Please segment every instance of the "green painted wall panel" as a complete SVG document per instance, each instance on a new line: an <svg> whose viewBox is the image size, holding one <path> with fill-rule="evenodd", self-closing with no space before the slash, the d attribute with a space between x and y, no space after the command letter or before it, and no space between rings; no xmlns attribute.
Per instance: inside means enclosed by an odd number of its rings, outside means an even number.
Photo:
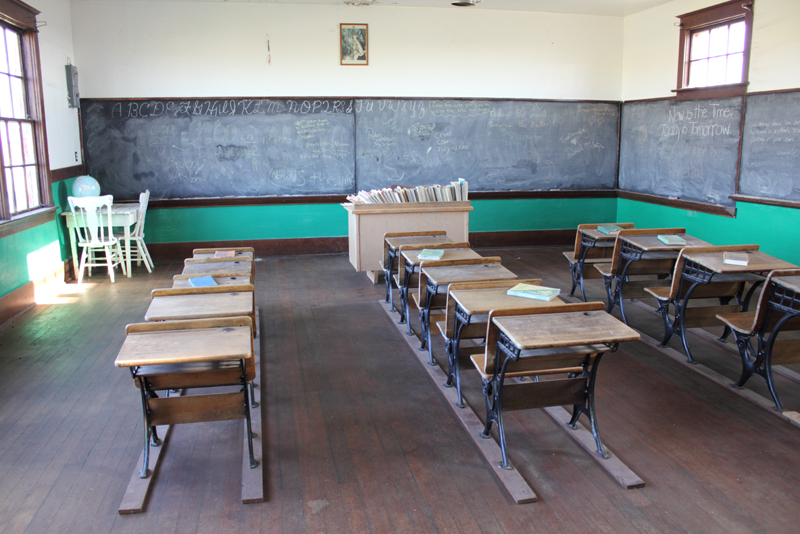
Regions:
<svg viewBox="0 0 800 534"><path fill-rule="evenodd" d="M55 271L61 262L56 221L51 221L24 231L11 235L0 240L0 297L31 281Z"/></svg>
<svg viewBox="0 0 800 534"><path fill-rule="evenodd" d="M590 198L588 199L524 199L502 200L472 200L473 210L470 215L470 231L476 232L520 231L564 229L573 229L582 223L605 222L616 222L616 198Z"/></svg>
<svg viewBox="0 0 800 534"><path fill-rule="evenodd" d="M737 217L733 218L714 215L623 199L618 199L618 217L620 221L633 222L639 227L664 227L668 226L685 227L688 233L716 245L759 243L761 251L800 266L800 210L796 209L741 202L737 203Z"/></svg>
<svg viewBox="0 0 800 534"><path fill-rule="evenodd" d="M71 257L70 242L69 244L68 232L64 218L60 214L64 211L69 211L69 207L67 198L71 193L71 188L75 178L69 178L69 179L57 182L51 185L53 204L57 209L55 215L56 219L59 244L61 252L61 259L65 260Z"/></svg>

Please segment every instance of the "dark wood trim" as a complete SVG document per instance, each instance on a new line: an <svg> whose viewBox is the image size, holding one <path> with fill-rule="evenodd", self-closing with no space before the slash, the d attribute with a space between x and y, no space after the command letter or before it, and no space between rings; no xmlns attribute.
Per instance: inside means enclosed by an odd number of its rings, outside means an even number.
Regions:
<svg viewBox="0 0 800 534"><path fill-rule="evenodd" d="M673 90L676 94L676 100L681 101L696 100L718 98L726 98L738 96L743 96L747 94L748 83L742 83L740 84L733 84L694 88L686 88Z"/></svg>
<svg viewBox="0 0 800 534"><path fill-rule="evenodd" d="M742 95L741 100L740 127L736 167L736 171L734 183L734 194L739 194L739 188L740 174L742 158L743 146L745 115L746 113L747 99L746 95Z"/></svg>
<svg viewBox="0 0 800 534"><path fill-rule="evenodd" d="M35 28L24 31L21 35L23 54L22 53L27 86L28 112L34 123L33 133L35 140L35 145L41 202L43 206L52 206L52 195L49 180L49 162L45 110L43 95L42 77L38 38L38 33Z"/></svg>
<svg viewBox="0 0 800 534"><path fill-rule="evenodd" d="M561 230L508 231L502 232L469 232L469 241L472 247L497 248L532 246L566 246L573 245L575 240L575 229L563 229Z"/></svg>
<svg viewBox="0 0 800 534"><path fill-rule="evenodd" d="M31 281L0 297L0 328L9 320L18 314L24 312L35 304L35 283Z"/></svg>
<svg viewBox="0 0 800 534"><path fill-rule="evenodd" d="M41 12L26 4L18 0L0 0L0 20L24 30L37 31L36 26L36 16Z"/></svg>
<svg viewBox="0 0 800 534"><path fill-rule="evenodd" d="M348 253L348 237L343 237L315 238L276 239L237 241L189 242L181 243L147 243L148 250L155 261L181 261L192 256L193 249L238 246L249 246L255 248L255 253L257 257L288 255L309 254L335 254Z"/></svg>
<svg viewBox="0 0 800 534"><path fill-rule="evenodd" d="M347 202L346 195L309 195L307 196L288 196L244 197L224 197L176 199L149 200L148 209L187 208L206 207L245 206L272 205L301 204L339 204Z"/></svg>
<svg viewBox="0 0 800 534"><path fill-rule="evenodd" d="M54 220L56 207L43 208L14 217L10 220L0 222L0 239L4 238Z"/></svg>
<svg viewBox="0 0 800 534"><path fill-rule="evenodd" d="M470 201L477 200L537 199L576 198L616 198L616 189L600 190L592 189L594 190L552 190L530 191L502 191L470 192L469 197Z"/></svg>
<svg viewBox="0 0 800 534"><path fill-rule="evenodd" d="M735 218L736 212L735 208L694 201L675 199L654 195L629 191L617 190L618 199L619 198L667 206L691 211L695 211Z"/></svg>
<svg viewBox="0 0 800 534"><path fill-rule="evenodd" d="M747 96L758 95L772 94L787 93L796 92L800 92L800 88L789 88L791 89L773 90L765 91L749 92Z"/></svg>
<svg viewBox="0 0 800 534"><path fill-rule="evenodd" d="M770 198L766 198L737 194L735 194L728 197L737 202L742 202L767 205L791 208L800 209L800 201L793 201Z"/></svg>
<svg viewBox="0 0 800 534"><path fill-rule="evenodd" d="M669 100L673 100L676 98L673 96L666 97L659 97L643 99L637 99L629 100L621 102L621 104L636 103L652 102L659 101Z"/></svg>
<svg viewBox="0 0 800 534"><path fill-rule="evenodd" d="M48 171L50 184L56 183L62 181L85 174L84 165L82 164Z"/></svg>

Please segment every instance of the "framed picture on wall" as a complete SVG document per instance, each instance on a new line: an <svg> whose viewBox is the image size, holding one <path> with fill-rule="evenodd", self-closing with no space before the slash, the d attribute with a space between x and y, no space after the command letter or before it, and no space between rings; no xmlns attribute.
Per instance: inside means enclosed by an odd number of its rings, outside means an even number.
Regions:
<svg viewBox="0 0 800 534"><path fill-rule="evenodd" d="M368 24L340 24L340 65L368 65Z"/></svg>

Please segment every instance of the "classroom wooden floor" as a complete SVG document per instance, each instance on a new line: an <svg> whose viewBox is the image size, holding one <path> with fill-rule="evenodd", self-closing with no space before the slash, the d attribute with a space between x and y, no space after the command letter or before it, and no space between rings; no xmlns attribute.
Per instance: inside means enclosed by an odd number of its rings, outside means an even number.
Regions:
<svg viewBox="0 0 800 534"><path fill-rule="evenodd" d="M643 343L630 343L603 360L598 385L598 412L604 442L648 484L644 489L624 491L541 410L508 413L505 418L512 460L540 497L540 503L513 505L454 414L404 340L378 302L385 290L352 269L345 255L268 257L258 263L257 304L261 310L267 503L240 504L242 421L181 425L175 428L145 514L121 517L116 512L141 450L140 400L127 371L113 367L126 324L142 320L152 288L169 286L181 264L159 263L152 275L138 267L131 279L95 276L80 296L63 295L57 303L40 305L0 329L0 532L116 532L145 533L192 532L377 533L400 532L727 532L800 532L800 430ZM492 249L514 273L568 289L569 276L561 248ZM735 380L739 365L734 353L695 337L695 358ZM660 340L661 320L630 306L630 323ZM778 378L785 406L800 411L800 385ZM600 280L589 281L589 296L599 300L605 295ZM464 377L470 388L480 387L476 375ZM437 339L433 349L441 356L444 346ZM754 390L767 391L755 378Z"/></svg>

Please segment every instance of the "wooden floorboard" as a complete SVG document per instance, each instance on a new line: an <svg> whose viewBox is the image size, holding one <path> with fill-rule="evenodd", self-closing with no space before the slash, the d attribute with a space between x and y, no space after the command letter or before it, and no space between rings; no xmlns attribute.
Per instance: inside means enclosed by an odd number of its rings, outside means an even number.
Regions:
<svg viewBox="0 0 800 534"><path fill-rule="evenodd" d="M388 316L377 304L385 289L354 271L344 255L268 257L257 262L256 302L261 311L261 389L266 502L245 505L241 503L242 421L175 425L144 514L120 517L116 512L141 451L140 398L126 371L112 366L128 323L141 321L153 288L169 287L180 263L158 263L152 275L141 267L112 284L103 276L92 277L82 294L66 296L57 304L38 305L0 328L0 532L60 533L219 532L332 533L441 532L555 533L592 532L797 532L800 491L800 430L647 344L631 342L603 359L597 382L598 418L604 443L648 484L644 489L624 490L541 409L508 413L505 422L511 460L540 496L540 502L516 506L499 486L491 470L395 325L398 315ZM569 289L570 275L560 247L481 250L501 257L504 265L521 277L542 278L546 285ZM694 359L730 381L738 379L740 363L735 351L714 341L710 334L691 338ZM630 324L652 338L662 339L661 319L635 306L626 306ZM800 384L780 375L775 379L785 408L800 412ZM481 407L480 381L470 371L464 374L465 398ZM589 300L605 300L602 280L588 280ZM762 381L752 379L746 387L756 395L768 395ZM433 347L436 358L443 358L444 344L435 337ZM417 313L412 313L412 327L419 329ZM682 352L675 338L668 346Z"/></svg>

